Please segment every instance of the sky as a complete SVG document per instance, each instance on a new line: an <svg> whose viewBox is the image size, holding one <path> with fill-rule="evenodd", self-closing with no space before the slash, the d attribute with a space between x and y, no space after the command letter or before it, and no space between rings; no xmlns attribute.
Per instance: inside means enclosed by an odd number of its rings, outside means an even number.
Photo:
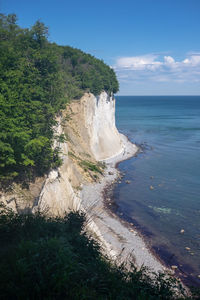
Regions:
<svg viewBox="0 0 200 300"><path fill-rule="evenodd" d="M80 49L101 59L115 70L120 84L120 90L118 95L200 95L200 0L0 0L0 12L5 14L16 13L18 17L18 24L23 27L30 27L39 19L49 27L49 40L62 45L68 45Z"/></svg>

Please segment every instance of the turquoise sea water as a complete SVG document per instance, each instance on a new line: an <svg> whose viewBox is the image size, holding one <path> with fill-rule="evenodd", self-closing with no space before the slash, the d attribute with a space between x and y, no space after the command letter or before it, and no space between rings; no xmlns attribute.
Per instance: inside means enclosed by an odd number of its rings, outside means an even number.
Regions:
<svg viewBox="0 0 200 300"><path fill-rule="evenodd" d="M116 101L116 123L119 130L128 136L131 141L142 145L143 151L136 157L119 164L119 169L126 174L121 183L114 188L114 198L118 207L117 212L123 213L124 217L135 222L136 226L146 235L149 244L165 261L169 265L177 265L180 272L187 278L192 277L196 282L200 283L200 247L200 96L195 97L183 96L138 96L117 96ZM126 180L131 180L130 184L126 184Z"/></svg>

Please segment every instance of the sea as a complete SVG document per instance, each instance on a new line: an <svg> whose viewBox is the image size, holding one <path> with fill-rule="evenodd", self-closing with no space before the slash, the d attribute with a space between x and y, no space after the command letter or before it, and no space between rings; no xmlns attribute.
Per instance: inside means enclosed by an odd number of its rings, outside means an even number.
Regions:
<svg viewBox="0 0 200 300"><path fill-rule="evenodd" d="M116 206L116 213L133 224L141 232L152 251L168 266L177 266L176 273L193 285L200 285L200 96L116 96L116 124L119 131L127 136L134 143L140 146L140 150L137 156L122 162L117 166L124 176L114 188L113 195Z"/></svg>

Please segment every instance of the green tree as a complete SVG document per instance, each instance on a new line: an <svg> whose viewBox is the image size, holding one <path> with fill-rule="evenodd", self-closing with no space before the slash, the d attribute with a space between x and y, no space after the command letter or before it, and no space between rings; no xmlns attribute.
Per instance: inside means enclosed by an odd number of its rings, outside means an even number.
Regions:
<svg viewBox="0 0 200 300"><path fill-rule="evenodd" d="M39 46L41 49L45 44L46 42L47 44L48 31L48 27L45 26L43 22L40 22L39 20L32 26L31 31L32 37L36 42Z"/></svg>
<svg viewBox="0 0 200 300"><path fill-rule="evenodd" d="M48 41L48 29L41 21L37 21L30 29L24 28L20 28L17 24L17 18L15 14L6 15L0 14L0 131L0 179L9 179L26 175L42 174L52 167L58 166L61 162L59 155L59 149L52 150L53 132L53 127L56 123L55 116L65 105L68 100L74 98L80 98L86 90L98 95L103 89L110 93L118 91L118 83L114 71L101 61L92 56L81 51L68 46L59 46Z"/></svg>

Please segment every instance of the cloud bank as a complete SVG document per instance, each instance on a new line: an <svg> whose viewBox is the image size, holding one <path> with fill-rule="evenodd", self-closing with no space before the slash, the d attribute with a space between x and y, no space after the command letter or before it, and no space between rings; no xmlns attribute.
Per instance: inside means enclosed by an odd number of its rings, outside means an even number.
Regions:
<svg viewBox="0 0 200 300"><path fill-rule="evenodd" d="M175 82L179 83L190 82L200 82L200 53L190 53L182 60L177 60L171 56L164 55L150 54L139 56L121 57L117 59L113 67L118 75L119 81L124 82L143 82L147 81L160 82Z"/></svg>

